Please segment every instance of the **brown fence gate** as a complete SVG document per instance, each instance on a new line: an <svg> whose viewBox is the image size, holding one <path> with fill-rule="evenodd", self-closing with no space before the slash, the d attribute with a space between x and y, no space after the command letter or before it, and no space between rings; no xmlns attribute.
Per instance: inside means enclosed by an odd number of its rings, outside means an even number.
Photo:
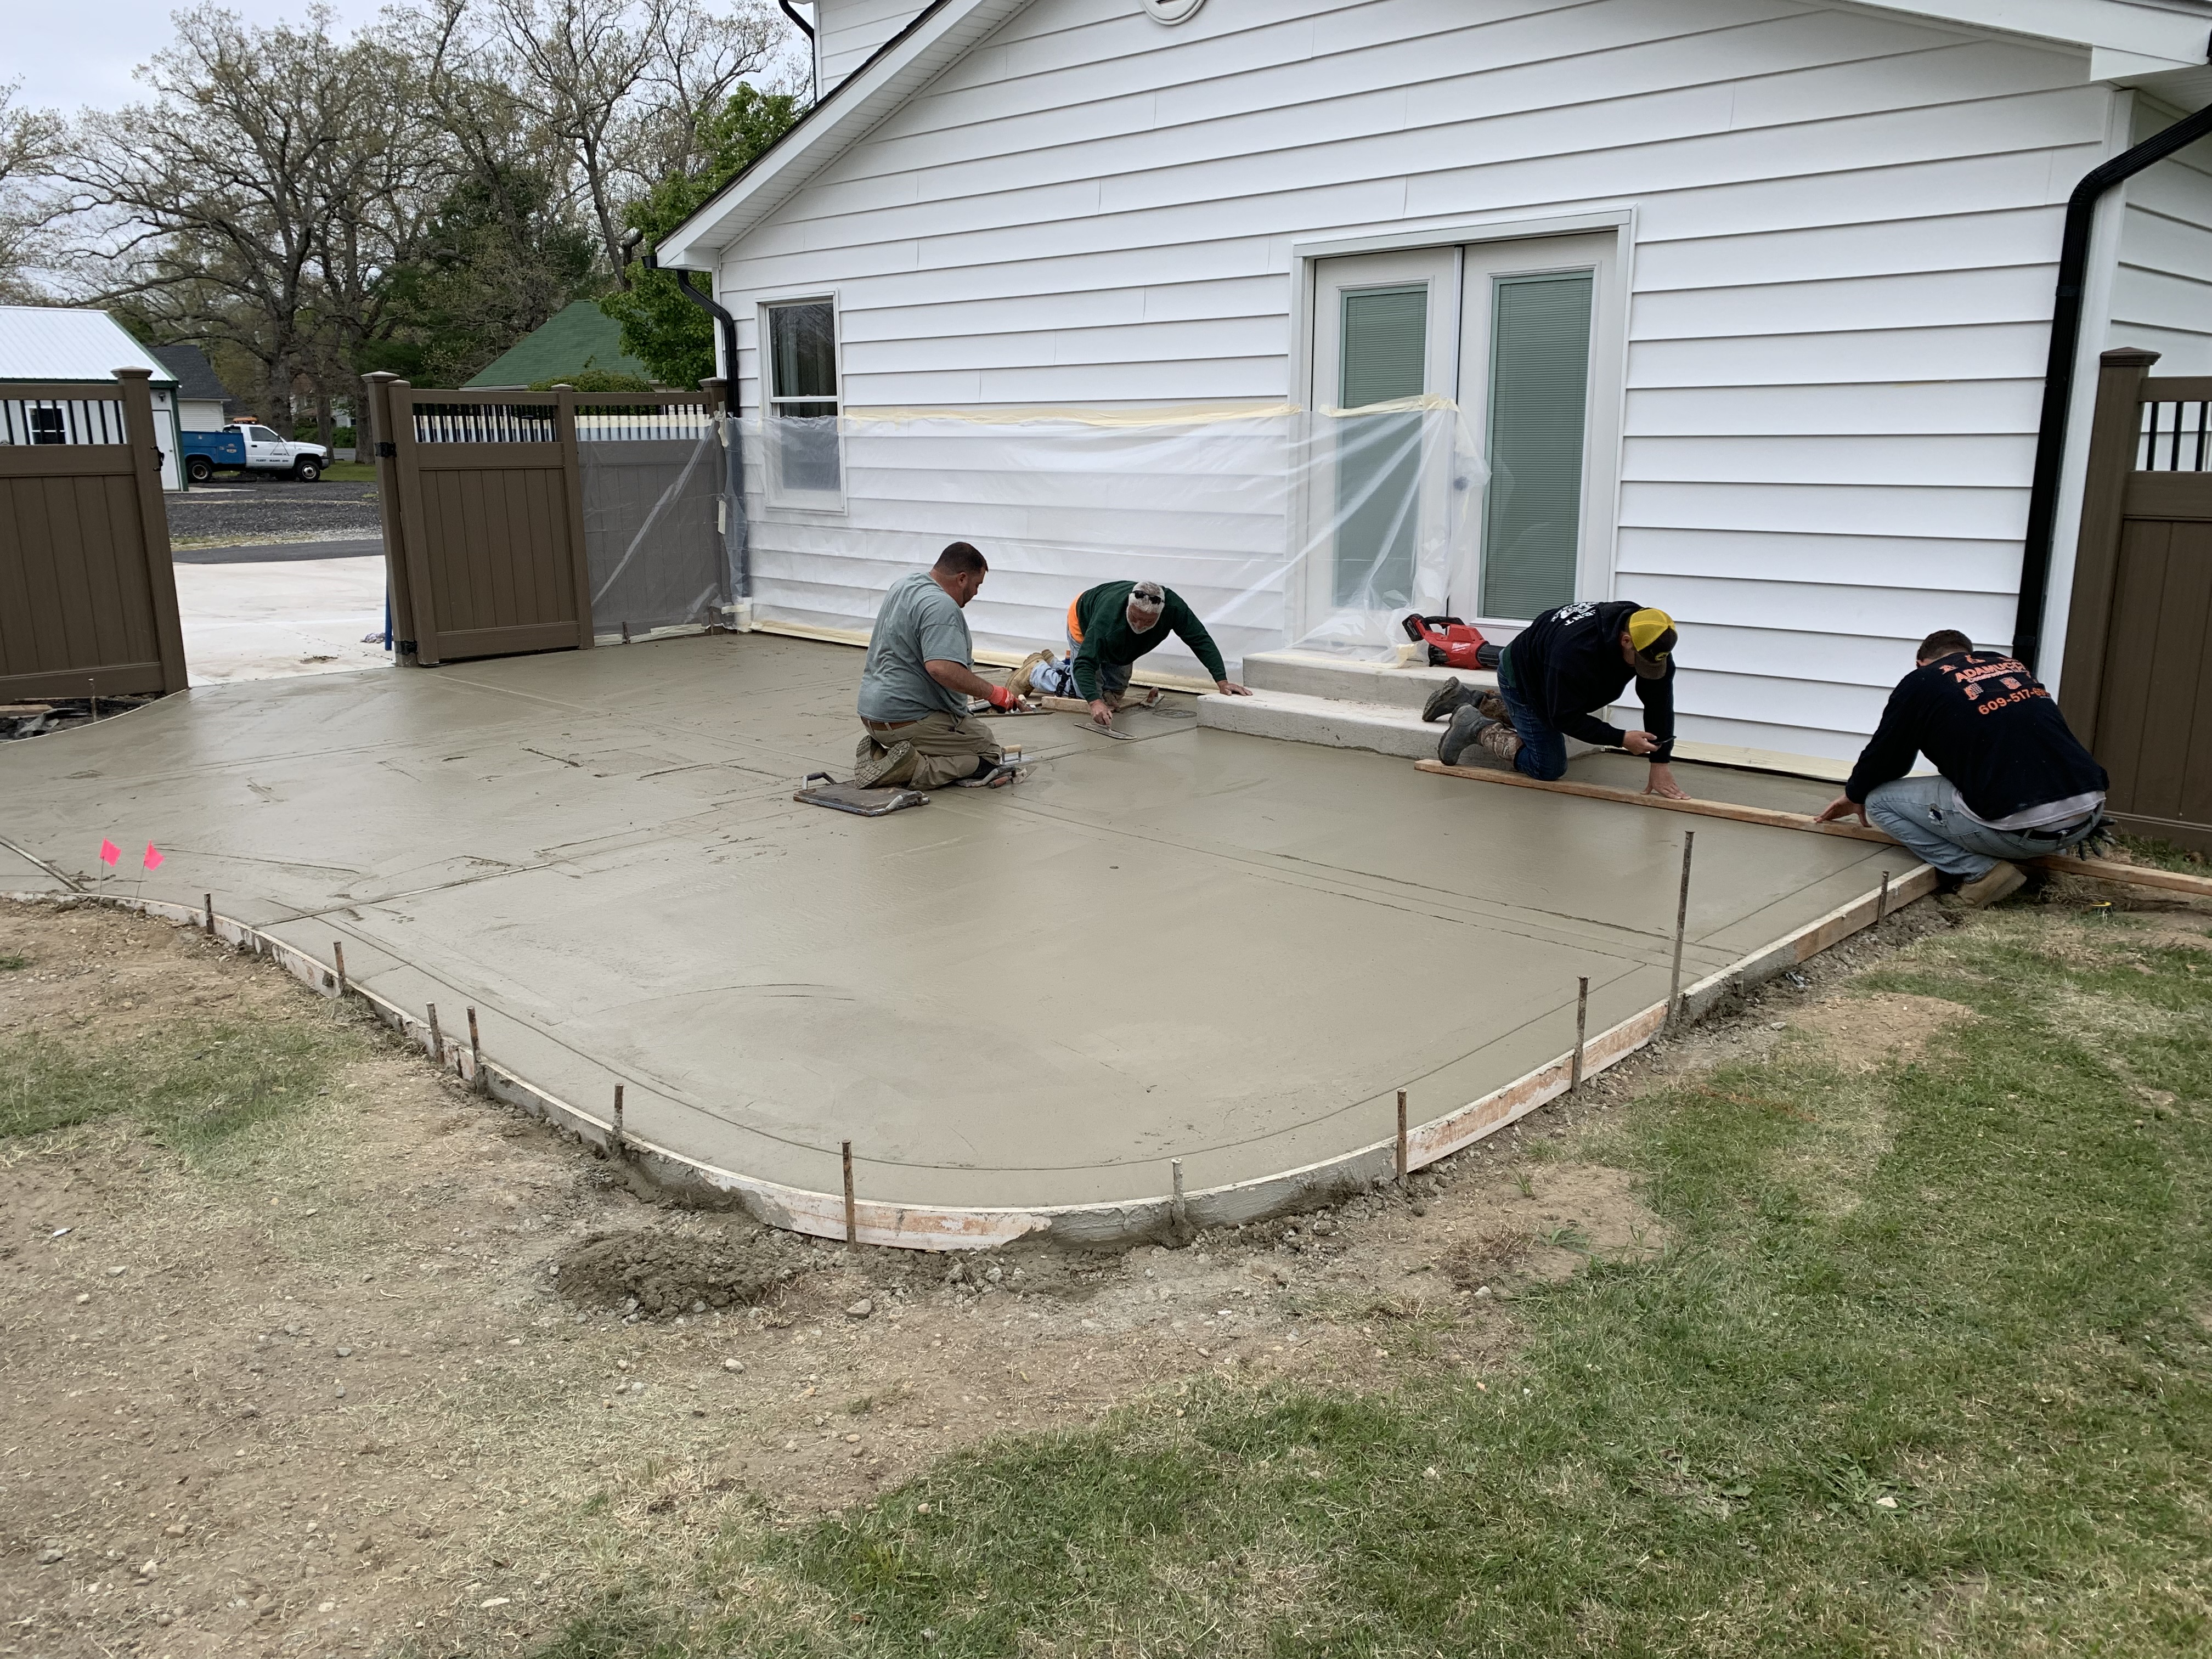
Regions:
<svg viewBox="0 0 2212 1659"><path fill-rule="evenodd" d="M146 368L121 368L114 385L0 383L0 701L94 697L182 690L187 678L160 472L161 459Z"/></svg>
<svg viewBox="0 0 2212 1659"><path fill-rule="evenodd" d="M2111 774L2109 811L2127 830L2212 853L2212 378L2150 378L2155 352L2120 349L2102 355L2059 699L2069 723Z"/></svg>
<svg viewBox="0 0 2212 1659"><path fill-rule="evenodd" d="M716 381L697 392L588 394L564 387L548 392L422 390L389 374L369 375L395 644L399 657L425 665L465 659L593 646L595 639L718 622L729 587L720 520L726 454Z"/></svg>

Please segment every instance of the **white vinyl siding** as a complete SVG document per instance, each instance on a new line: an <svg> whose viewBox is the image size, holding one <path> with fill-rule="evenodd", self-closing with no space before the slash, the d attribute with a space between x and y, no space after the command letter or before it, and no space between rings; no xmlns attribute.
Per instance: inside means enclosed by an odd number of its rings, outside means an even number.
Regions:
<svg viewBox="0 0 2212 1659"><path fill-rule="evenodd" d="M2127 183L2118 264L2113 281L2107 348L2128 345L2161 352L2155 374L2212 375L2212 142L2202 141L2152 167ZM2138 96L2133 113L2133 138L2138 143L2179 118L2179 113Z"/></svg>
<svg viewBox="0 0 2212 1659"><path fill-rule="evenodd" d="M1036 0L732 248L720 272L725 297L838 287L848 407L1175 404L1292 398L1294 243L1628 207L1635 212L1613 590L1679 616L1684 733L1705 743L1840 758L1854 754L1919 636L1948 624L1990 643L2008 640L2059 226L2067 191L2104 154L2112 92L2087 80L2086 54L1864 10L1766 0L1213 0L1190 23L1164 29L1130 0ZM865 629L876 599L764 526L755 547L763 580L804 582L813 621ZM988 641L1010 647L1054 637L1066 595L1040 580L1025 635ZM739 372L758 374L750 334Z"/></svg>
<svg viewBox="0 0 2212 1659"><path fill-rule="evenodd" d="M821 94L826 95L924 9L925 0L820 0L815 9Z"/></svg>

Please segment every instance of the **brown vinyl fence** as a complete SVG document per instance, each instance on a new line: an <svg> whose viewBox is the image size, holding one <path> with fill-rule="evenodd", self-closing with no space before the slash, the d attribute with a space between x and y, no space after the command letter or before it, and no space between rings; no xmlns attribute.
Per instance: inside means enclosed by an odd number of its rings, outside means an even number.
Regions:
<svg viewBox="0 0 2212 1659"><path fill-rule="evenodd" d="M131 695L185 690L187 678L160 472L160 450L146 369L122 368L112 387L80 384L0 384L0 701Z"/></svg>
<svg viewBox="0 0 2212 1659"><path fill-rule="evenodd" d="M2212 854L2212 378L2152 378L2156 352L2120 349L2102 355L2059 698L2067 720L2112 775L2108 811L2125 829Z"/></svg>
<svg viewBox="0 0 2212 1659"><path fill-rule="evenodd" d="M694 392L588 394L562 387L550 392L422 390L390 375L368 376L397 654L417 664L592 646L597 637L717 622L729 587L719 514L726 465L718 381Z"/></svg>

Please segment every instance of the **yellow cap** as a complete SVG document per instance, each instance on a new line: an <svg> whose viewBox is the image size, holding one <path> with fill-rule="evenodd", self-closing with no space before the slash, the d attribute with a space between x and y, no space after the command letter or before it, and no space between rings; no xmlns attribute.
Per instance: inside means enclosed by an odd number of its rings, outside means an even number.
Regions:
<svg viewBox="0 0 2212 1659"><path fill-rule="evenodd" d="M1670 617L1664 611L1648 607L1634 611L1628 619L1627 629L1632 643L1639 653L1646 653L1664 635L1673 631L1674 626Z"/></svg>

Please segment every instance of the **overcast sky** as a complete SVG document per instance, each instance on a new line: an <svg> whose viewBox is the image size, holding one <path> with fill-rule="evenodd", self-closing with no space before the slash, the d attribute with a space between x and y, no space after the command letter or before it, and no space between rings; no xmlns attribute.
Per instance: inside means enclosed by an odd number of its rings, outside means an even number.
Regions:
<svg viewBox="0 0 2212 1659"><path fill-rule="evenodd" d="M146 95L131 71L173 40L170 15L179 8L175 0L72 0L68 3L38 3L33 0L0 0L0 82L21 82L20 103L33 107L52 107L71 115L82 106L113 107ZM227 9L256 24L305 20L303 0L227 0ZM341 37L374 18L382 0L328 0Z"/></svg>

